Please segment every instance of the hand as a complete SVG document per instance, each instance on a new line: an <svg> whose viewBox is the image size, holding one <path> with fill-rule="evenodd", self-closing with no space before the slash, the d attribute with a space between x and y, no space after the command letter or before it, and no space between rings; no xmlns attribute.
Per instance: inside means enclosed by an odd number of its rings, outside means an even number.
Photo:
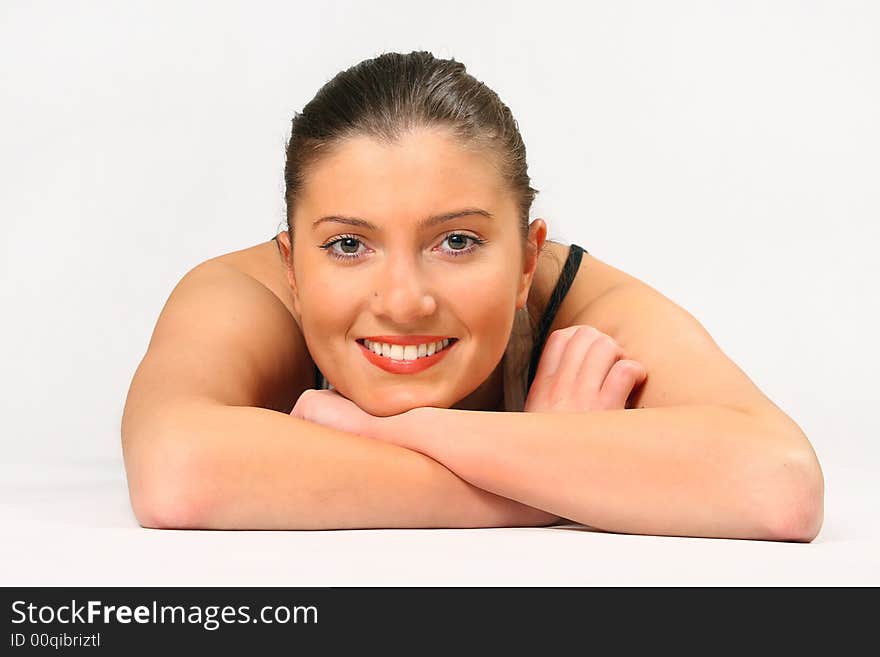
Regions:
<svg viewBox="0 0 880 657"><path fill-rule="evenodd" d="M610 410L623 409L634 387L643 383L648 375L643 365L635 360L627 359L621 347L611 337L588 325L576 325L552 332L548 338L524 407L525 412L573 412L593 410Z"/></svg>
<svg viewBox="0 0 880 657"><path fill-rule="evenodd" d="M335 390L325 390L307 389L300 396L289 415L335 429L369 437L375 437L379 431L382 418L373 416L362 409L353 402L340 394Z"/></svg>

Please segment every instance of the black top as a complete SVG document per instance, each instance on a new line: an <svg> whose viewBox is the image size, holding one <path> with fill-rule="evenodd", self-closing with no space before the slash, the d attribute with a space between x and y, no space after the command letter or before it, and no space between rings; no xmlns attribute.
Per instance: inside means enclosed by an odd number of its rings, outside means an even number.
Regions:
<svg viewBox="0 0 880 657"><path fill-rule="evenodd" d="M584 253L589 253L576 244L571 244L563 269L551 295L546 309L538 325L531 356L526 394L532 384L544 345L548 337L549 330L554 320L560 306L574 280ZM315 365L315 388L320 390L323 386L323 375L317 365Z"/></svg>

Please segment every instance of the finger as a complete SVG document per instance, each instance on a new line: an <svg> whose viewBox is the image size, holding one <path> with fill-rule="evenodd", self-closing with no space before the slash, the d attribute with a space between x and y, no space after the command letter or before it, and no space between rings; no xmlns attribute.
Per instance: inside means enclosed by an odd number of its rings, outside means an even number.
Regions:
<svg viewBox="0 0 880 657"><path fill-rule="evenodd" d="M307 419L306 417L308 413L307 407L307 403L302 396L297 400L289 415L302 419Z"/></svg>
<svg viewBox="0 0 880 657"><path fill-rule="evenodd" d="M609 336L600 332L593 341L578 370L576 381L572 383L583 393L584 397L581 401L589 402L597 400L602 387L609 373L614 365L623 355L621 347Z"/></svg>
<svg viewBox="0 0 880 657"><path fill-rule="evenodd" d="M568 342L578 329L577 325L552 332L547 338L538 363L534 378L529 388L524 410L528 411L533 408L543 408L549 405L554 379L554 374L562 361L566 346Z"/></svg>
<svg viewBox="0 0 880 657"><path fill-rule="evenodd" d="M599 395L601 407L605 409L621 409L625 407L626 401L636 386L646 379L646 371L643 365L637 361L625 359L615 362L606 378Z"/></svg>
<svg viewBox="0 0 880 657"><path fill-rule="evenodd" d="M576 332L578 326L572 326L552 332L546 342L540 357L538 367L535 374L535 379L545 379L553 376L557 369L562 359L567 343Z"/></svg>
<svg viewBox="0 0 880 657"><path fill-rule="evenodd" d="M579 373L593 345L603 334L593 327L582 326L578 332L572 337L567 346L561 363L554 377L554 385L560 392L572 400L576 397L580 397L581 388L585 388L579 380ZM592 391L598 394L598 386Z"/></svg>

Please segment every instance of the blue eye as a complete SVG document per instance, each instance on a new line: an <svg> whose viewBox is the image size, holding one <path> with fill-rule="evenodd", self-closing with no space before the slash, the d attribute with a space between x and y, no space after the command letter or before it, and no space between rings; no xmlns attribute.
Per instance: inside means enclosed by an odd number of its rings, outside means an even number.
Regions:
<svg viewBox="0 0 880 657"><path fill-rule="evenodd" d="M329 255L339 260L346 260L351 261L361 259L363 255L357 255L358 246L362 244L360 238L349 234L345 234L332 239L318 247L327 251ZM455 240L455 244L465 245L467 240L474 242L473 247L447 250L445 252L453 257L469 255L482 246L487 241L468 234L455 232L445 235L441 241ZM354 249L354 251L345 251L339 252L333 248L336 244L340 244L342 248Z"/></svg>

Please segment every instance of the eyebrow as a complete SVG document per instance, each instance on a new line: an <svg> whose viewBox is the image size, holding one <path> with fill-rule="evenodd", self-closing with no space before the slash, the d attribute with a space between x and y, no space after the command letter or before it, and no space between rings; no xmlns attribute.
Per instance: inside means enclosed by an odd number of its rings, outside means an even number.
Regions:
<svg viewBox="0 0 880 657"><path fill-rule="evenodd" d="M422 229L452 220L463 216L476 215L483 216L490 219L494 218L492 214L484 210L477 208L466 208L428 217L419 221L417 228ZM335 215L328 215L320 218L313 222L313 228L324 222L336 222L361 227L378 232L379 228L374 224L366 220L355 217Z"/></svg>

